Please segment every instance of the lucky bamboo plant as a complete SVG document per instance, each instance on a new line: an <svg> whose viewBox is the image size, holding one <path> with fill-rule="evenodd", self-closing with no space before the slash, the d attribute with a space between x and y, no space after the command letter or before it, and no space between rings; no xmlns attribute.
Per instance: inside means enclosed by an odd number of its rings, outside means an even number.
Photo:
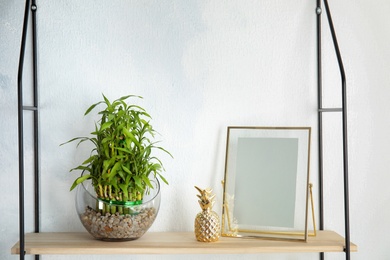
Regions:
<svg viewBox="0 0 390 260"><path fill-rule="evenodd" d="M139 96L128 95L111 102L103 95L103 100L90 106L85 113L86 116L99 105L103 104L106 107L98 113L102 118L95 124L95 131L92 132L92 137L76 137L63 144L71 142L78 141L77 146L86 141L92 142L94 146L90 155L82 164L70 170L80 170L84 173L75 180L70 189L71 191L79 184L88 179L92 179L92 184L96 192L98 198L105 201L130 202L137 204L142 203L143 195L148 188L153 189L154 188L150 180L151 174L168 184L168 183L161 173L164 169L161 160L153 155L153 151L157 149L171 156L169 152L160 146L156 146L157 142L153 141L156 132L150 123L151 116L140 106L133 104L127 104L126 100L130 98L143 98Z"/></svg>

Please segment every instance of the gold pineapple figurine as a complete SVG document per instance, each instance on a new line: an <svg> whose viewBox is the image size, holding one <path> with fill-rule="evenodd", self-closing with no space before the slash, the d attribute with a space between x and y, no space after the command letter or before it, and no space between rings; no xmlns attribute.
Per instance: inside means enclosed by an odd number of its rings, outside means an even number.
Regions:
<svg viewBox="0 0 390 260"><path fill-rule="evenodd" d="M201 194L196 196L201 199L198 201L200 206L203 212L198 213L195 219L195 231L196 239L201 242L213 242L218 240L220 235L220 223L218 214L212 210L214 202L215 195L211 195L212 189L207 189L203 190L195 186L195 187L199 192Z"/></svg>

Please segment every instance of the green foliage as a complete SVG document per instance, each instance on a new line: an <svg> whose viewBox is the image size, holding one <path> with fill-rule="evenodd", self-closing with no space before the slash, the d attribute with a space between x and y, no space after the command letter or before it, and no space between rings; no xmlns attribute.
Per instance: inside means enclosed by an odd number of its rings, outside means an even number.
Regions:
<svg viewBox="0 0 390 260"><path fill-rule="evenodd" d="M160 150L171 156L169 152L156 144L153 140L156 133L150 122L151 116L141 107L133 104L129 106L125 101L129 98L143 98L138 96L128 95L111 102L103 95L104 100L92 105L86 110L85 115L87 115L99 105L104 104L106 108L97 113L102 117L95 125L95 131L92 132L92 137L76 137L63 144L71 142L78 141L77 146L86 141L92 142L94 146L89 157L80 165L70 170L81 170L85 173L74 181L71 190L87 179L91 179L98 197L106 200L129 201L141 200L145 190L148 188L154 188L149 180L150 174L152 174L167 184L168 183L161 173L164 169L161 160L152 155L154 150Z"/></svg>

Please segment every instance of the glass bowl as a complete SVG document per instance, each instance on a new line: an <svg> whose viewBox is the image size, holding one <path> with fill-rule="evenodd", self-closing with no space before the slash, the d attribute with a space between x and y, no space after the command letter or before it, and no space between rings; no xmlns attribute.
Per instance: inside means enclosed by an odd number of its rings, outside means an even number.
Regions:
<svg viewBox="0 0 390 260"><path fill-rule="evenodd" d="M160 184L157 178L150 179L154 189L149 189L145 192L143 200L135 203L126 202L108 201L97 198L92 182L88 180L78 185L76 195L76 208L81 222L88 232L96 239L107 241L126 241L138 239L151 227L158 213L161 199Z"/></svg>

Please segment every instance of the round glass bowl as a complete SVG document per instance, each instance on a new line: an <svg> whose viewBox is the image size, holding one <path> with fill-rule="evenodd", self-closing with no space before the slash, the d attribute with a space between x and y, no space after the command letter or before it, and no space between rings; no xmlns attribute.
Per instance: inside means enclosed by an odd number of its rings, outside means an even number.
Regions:
<svg viewBox="0 0 390 260"><path fill-rule="evenodd" d="M154 188L145 192L143 200L135 203L121 203L114 201L108 201L97 198L90 179L78 185L76 196L76 208L81 222L88 232L96 239L107 241L126 241L138 239L151 227L158 213L161 199L160 184L157 179L152 179L151 182Z"/></svg>

